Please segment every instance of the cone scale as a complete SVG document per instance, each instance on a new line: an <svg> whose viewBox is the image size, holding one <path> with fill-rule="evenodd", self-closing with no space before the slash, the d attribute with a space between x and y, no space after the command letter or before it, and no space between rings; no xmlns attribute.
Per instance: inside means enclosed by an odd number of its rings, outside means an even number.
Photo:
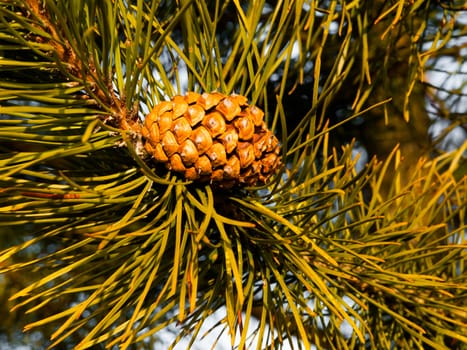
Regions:
<svg viewBox="0 0 467 350"><path fill-rule="evenodd" d="M228 188L238 185L254 185L265 182L276 171L280 164L280 154L279 142L263 121L264 112L256 106L249 106L246 97L234 94L229 96L217 92L201 94L190 92L183 96L174 96L171 101L164 101L155 106L147 116L141 129L145 150L156 162L164 165L166 169L180 174L187 180L194 181L209 182L220 187Z"/></svg>

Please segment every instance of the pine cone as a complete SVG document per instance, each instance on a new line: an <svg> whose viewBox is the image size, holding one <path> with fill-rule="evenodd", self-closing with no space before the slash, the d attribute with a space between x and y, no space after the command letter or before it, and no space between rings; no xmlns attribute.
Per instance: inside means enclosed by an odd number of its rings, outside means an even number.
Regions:
<svg viewBox="0 0 467 350"><path fill-rule="evenodd" d="M141 130L143 136L145 149L157 162L165 164L167 169L180 173L188 180L208 181L221 187L229 188L235 185L253 185L267 180L280 164L278 139L267 128L263 120L264 113L257 107L248 105L246 97L238 95L227 96L217 92L201 94L190 92L183 96L174 96L171 101L164 101L155 106L146 118Z"/></svg>

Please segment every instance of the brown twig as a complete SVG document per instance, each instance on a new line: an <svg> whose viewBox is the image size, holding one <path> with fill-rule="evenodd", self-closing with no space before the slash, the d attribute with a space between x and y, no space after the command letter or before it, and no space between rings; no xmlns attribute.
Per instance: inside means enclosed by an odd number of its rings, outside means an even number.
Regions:
<svg viewBox="0 0 467 350"><path fill-rule="evenodd" d="M58 60L67 67L66 73L81 81L85 87L85 92L107 109L112 110L112 113L104 118L105 121L121 129L139 131L139 123L136 109L128 110L124 100L120 99L113 91L111 82L107 82L106 86L109 87L106 90L102 89L97 82L95 77L96 67L91 57L86 58L86 65L78 54L71 43L60 34L61 29L52 20L49 13L44 6L39 0L25 0L30 12L42 22L42 26L50 35L52 39L41 38L41 40L46 41L53 47Z"/></svg>

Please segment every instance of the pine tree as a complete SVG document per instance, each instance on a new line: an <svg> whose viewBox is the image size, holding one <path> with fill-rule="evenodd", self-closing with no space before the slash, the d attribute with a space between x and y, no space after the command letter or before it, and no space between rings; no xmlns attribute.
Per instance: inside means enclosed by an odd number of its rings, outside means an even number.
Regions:
<svg viewBox="0 0 467 350"><path fill-rule="evenodd" d="M77 349L145 346L145 338L157 343L158 333L176 323L179 331L175 341L188 337L192 343L202 336L199 329L215 310L225 310L224 318L210 333L226 332L237 349L251 349L251 334L258 340L258 348L281 348L286 345L308 349L312 344L324 349L461 349L467 345L466 201L467 195L466 157L467 141L447 153L428 137L430 113L450 121L450 129L467 125L461 101L465 90L429 85L424 75L443 57L461 58L461 38L467 34L458 15L465 5L448 2L367 1L261 0L242 3L238 1L0 0L0 261L2 308L2 329L11 330L23 323L25 332L39 328L47 337L49 348L72 347ZM364 144L372 157L361 170L354 152L357 142ZM437 110L427 109L426 96ZM344 324L353 330L348 334L341 332Z"/></svg>

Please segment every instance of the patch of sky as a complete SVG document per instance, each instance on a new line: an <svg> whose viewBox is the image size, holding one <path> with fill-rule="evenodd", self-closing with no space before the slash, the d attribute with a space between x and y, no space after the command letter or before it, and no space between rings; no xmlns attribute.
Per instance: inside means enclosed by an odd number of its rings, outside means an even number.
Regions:
<svg viewBox="0 0 467 350"><path fill-rule="evenodd" d="M190 337L182 338L173 349L176 350L183 350L189 348L192 350L204 350L208 349L223 350L232 350L230 336L224 326L223 320L226 315L226 308L221 308L208 317L201 328L200 335L191 347L189 347ZM246 349L264 349L268 346L266 336L259 345L258 333L259 321L251 317L249 324L249 333L246 344ZM154 345L154 349L168 349L180 331L176 324L169 325L169 330L160 335L158 342ZM283 343L281 349L286 350L299 348L298 341L294 336ZM264 335L273 334L275 331L265 327ZM238 331L236 336L237 342L240 338L240 333ZM316 349L314 346L310 349ZM245 314L243 318L245 321Z"/></svg>
<svg viewBox="0 0 467 350"><path fill-rule="evenodd" d="M448 44L447 48L456 46L460 48L456 58L445 56L429 62L429 70L427 71L425 79L431 87L431 91L439 101L434 101L429 98L427 101L426 106L430 117L433 121L430 131L431 137L435 139L449 128L451 128L441 143L441 148L447 151L451 151L456 149L462 145L467 139L467 130L466 125L453 125L456 121L456 114L461 116L467 114L467 91L466 87L467 69L467 61L462 58L467 56L467 38L464 36L454 36ZM465 12L459 15L457 19L459 23L467 24L467 13ZM449 111L449 115L442 118L438 116L443 109ZM433 43L427 42L424 46L424 50L428 50ZM442 107L439 105L441 100Z"/></svg>

